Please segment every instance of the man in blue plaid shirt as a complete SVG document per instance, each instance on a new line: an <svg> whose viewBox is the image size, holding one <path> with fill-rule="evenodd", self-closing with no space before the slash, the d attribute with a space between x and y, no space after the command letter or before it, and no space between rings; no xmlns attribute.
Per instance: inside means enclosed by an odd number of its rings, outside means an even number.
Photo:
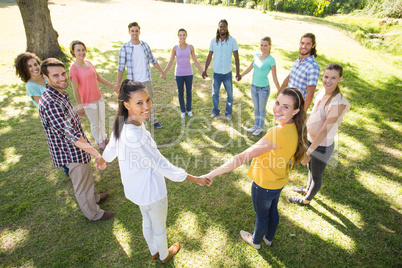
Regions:
<svg viewBox="0 0 402 268"><path fill-rule="evenodd" d="M320 73L320 68L315 58L316 56L317 58L315 35L311 33L307 33L302 36L299 46L299 51L300 55L298 59L293 64L290 74L286 77L281 86L281 90L287 87L293 87L298 89L302 93L305 100L305 111L307 111L313 99L318 80Z"/></svg>
<svg viewBox="0 0 402 268"><path fill-rule="evenodd" d="M85 217L92 221L110 219L115 215L115 211L105 211L99 208L98 204L110 196L106 193L98 194L95 188L91 167L91 154L95 156L95 161L98 168L103 169L106 167L105 161L97 150L92 147L84 133L78 115L74 110L69 100L69 95L64 91L68 86L68 77L63 63L55 58L48 58L41 63L41 71L47 82L47 87L40 99L39 104L39 114L46 136L51 157L55 167L59 167L65 165L69 168L69 173L74 189L77 201Z"/></svg>
<svg viewBox="0 0 402 268"><path fill-rule="evenodd" d="M125 68L127 65L127 78L135 81L142 82L145 86L154 104L154 95L151 83L151 73L149 64L151 63L161 74L161 79L166 79L166 76L153 54L149 46L146 42L140 40L139 37L141 32L139 24L137 22L133 22L128 25L128 28L131 40L121 47L119 56L118 65L117 84L116 82L115 90L119 92ZM156 118L154 106L151 106L150 123L157 128L163 128Z"/></svg>

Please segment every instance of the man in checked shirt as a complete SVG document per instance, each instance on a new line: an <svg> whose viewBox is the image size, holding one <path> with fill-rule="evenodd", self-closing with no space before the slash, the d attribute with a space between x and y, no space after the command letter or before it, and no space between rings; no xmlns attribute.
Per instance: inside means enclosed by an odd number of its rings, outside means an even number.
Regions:
<svg viewBox="0 0 402 268"><path fill-rule="evenodd" d="M127 65L127 77L128 79L140 82L144 84L152 100L153 104L149 120L152 125L157 128L162 128L162 125L158 121L155 114L155 95L152 87L150 65L151 64L161 73L160 77L166 80L166 75L158 63L156 58L154 57L148 44L140 39L139 37L141 33L140 26L137 22L133 22L128 25L128 31L131 38L130 41L123 45L120 50L118 64L118 68L117 81L115 87L116 92L119 92L123 75Z"/></svg>
<svg viewBox="0 0 402 268"><path fill-rule="evenodd" d="M46 136L52 161L55 167L66 165L70 170L69 175L73 185L77 201L83 213L89 220L93 221L109 219L115 215L115 211L105 211L99 208L97 204L105 200L109 195L106 193L98 194L95 188L91 167L91 155L94 155L97 168L104 169L106 166L105 162L100 153L92 147L84 133L79 118L69 100L69 96L65 91L68 85L68 77L63 63L55 58L48 58L41 63L41 71L45 80L47 81L47 87L39 101L39 114Z"/></svg>
<svg viewBox="0 0 402 268"><path fill-rule="evenodd" d="M311 33L307 33L302 36L299 46L299 51L300 55L298 59L293 64L290 74L286 77L281 86L281 90L287 87L293 87L298 89L302 93L305 100L305 111L307 111L313 99L318 80L320 73L320 67L315 59L317 56L315 35ZM279 95L280 91L276 94Z"/></svg>

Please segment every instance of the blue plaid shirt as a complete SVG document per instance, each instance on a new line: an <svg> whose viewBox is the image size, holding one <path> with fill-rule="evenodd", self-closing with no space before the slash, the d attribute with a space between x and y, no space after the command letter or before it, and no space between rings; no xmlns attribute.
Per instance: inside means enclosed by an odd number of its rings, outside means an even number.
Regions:
<svg viewBox="0 0 402 268"><path fill-rule="evenodd" d="M133 71L132 60L132 55L134 50L134 46L130 40L129 42L123 45L120 50L118 65L118 71L120 71L124 72L125 68L126 64L127 66L127 78L133 80L135 80ZM156 58L153 55L151 50L149 46L146 42L140 41L140 43L144 51L146 63L147 63L146 76L147 74L148 81L152 81L151 78L151 73L149 65L151 62L154 66L157 62Z"/></svg>
<svg viewBox="0 0 402 268"><path fill-rule="evenodd" d="M318 64L313 55L312 55L300 61L299 57L294 63L291 70L290 75L288 86L297 88L303 95L303 97L306 97L307 91L307 86L315 85L316 87L320 73L320 68Z"/></svg>
<svg viewBox="0 0 402 268"><path fill-rule="evenodd" d="M73 144L82 137L89 143L89 142L83 131L78 115L74 111L69 99L69 95L66 93L63 94L48 86L42 95L39 102L39 116L44 129L48 144L50 154L55 167L59 167L71 163L87 163L91 161L91 155L90 155Z"/></svg>

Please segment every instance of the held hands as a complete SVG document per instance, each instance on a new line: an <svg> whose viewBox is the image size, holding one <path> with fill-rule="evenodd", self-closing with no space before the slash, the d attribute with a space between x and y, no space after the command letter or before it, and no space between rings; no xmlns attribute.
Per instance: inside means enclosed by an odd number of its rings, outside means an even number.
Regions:
<svg viewBox="0 0 402 268"><path fill-rule="evenodd" d="M210 186L211 186L213 182L213 179L214 177L210 175L210 173L206 174L205 174L199 177L206 178L208 181L209 182L205 185Z"/></svg>
<svg viewBox="0 0 402 268"><path fill-rule="evenodd" d="M97 169L104 170L106 167L106 162L102 157L100 154L97 156L95 156L96 167Z"/></svg>
<svg viewBox="0 0 402 268"><path fill-rule="evenodd" d="M242 79L242 76L239 74L236 75L236 80L239 81Z"/></svg>
<svg viewBox="0 0 402 268"><path fill-rule="evenodd" d="M200 176L202 177L197 177L197 182L200 186L204 186L205 185L210 186L211 184L210 180L208 178L204 177Z"/></svg>
<svg viewBox="0 0 402 268"><path fill-rule="evenodd" d="M113 88L116 93L119 94L120 90L120 85L117 84L113 86L115 87Z"/></svg>
<svg viewBox="0 0 402 268"><path fill-rule="evenodd" d="M203 79L206 79L208 76L205 70L204 70L202 74Z"/></svg>
<svg viewBox="0 0 402 268"><path fill-rule="evenodd" d="M85 116L86 113L85 112L84 108L81 108L77 110L77 114L82 117Z"/></svg>
<svg viewBox="0 0 402 268"><path fill-rule="evenodd" d="M306 154L304 154L304 156L302 160L301 159L301 164L304 165L308 164L310 161L311 160L311 156L309 156Z"/></svg>
<svg viewBox="0 0 402 268"><path fill-rule="evenodd" d="M163 72L161 72L160 78L164 80L166 79L166 74Z"/></svg>

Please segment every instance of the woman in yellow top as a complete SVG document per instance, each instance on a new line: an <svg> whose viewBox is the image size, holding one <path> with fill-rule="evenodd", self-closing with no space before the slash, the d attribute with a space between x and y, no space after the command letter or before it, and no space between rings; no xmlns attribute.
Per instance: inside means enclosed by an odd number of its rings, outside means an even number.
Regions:
<svg viewBox="0 0 402 268"><path fill-rule="evenodd" d="M302 94L295 88L285 88L279 95L273 107L274 120L278 121L279 125L268 130L267 134L255 144L241 153L235 156L222 166L203 176L208 178L212 181L213 177L231 171L254 158L249 170L248 174L253 180L251 192L253 205L256 215L256 221L253 235L242 230L240 234L243 240L257 249L261 248L260 244L262 240L270 247L279 221L279 215L277 207L281 191L288 181L289 169L289 160L293 159L293 162L297 164L301 161L306 150L307 136L305 125L305 121L304 100Z"/></svg>

